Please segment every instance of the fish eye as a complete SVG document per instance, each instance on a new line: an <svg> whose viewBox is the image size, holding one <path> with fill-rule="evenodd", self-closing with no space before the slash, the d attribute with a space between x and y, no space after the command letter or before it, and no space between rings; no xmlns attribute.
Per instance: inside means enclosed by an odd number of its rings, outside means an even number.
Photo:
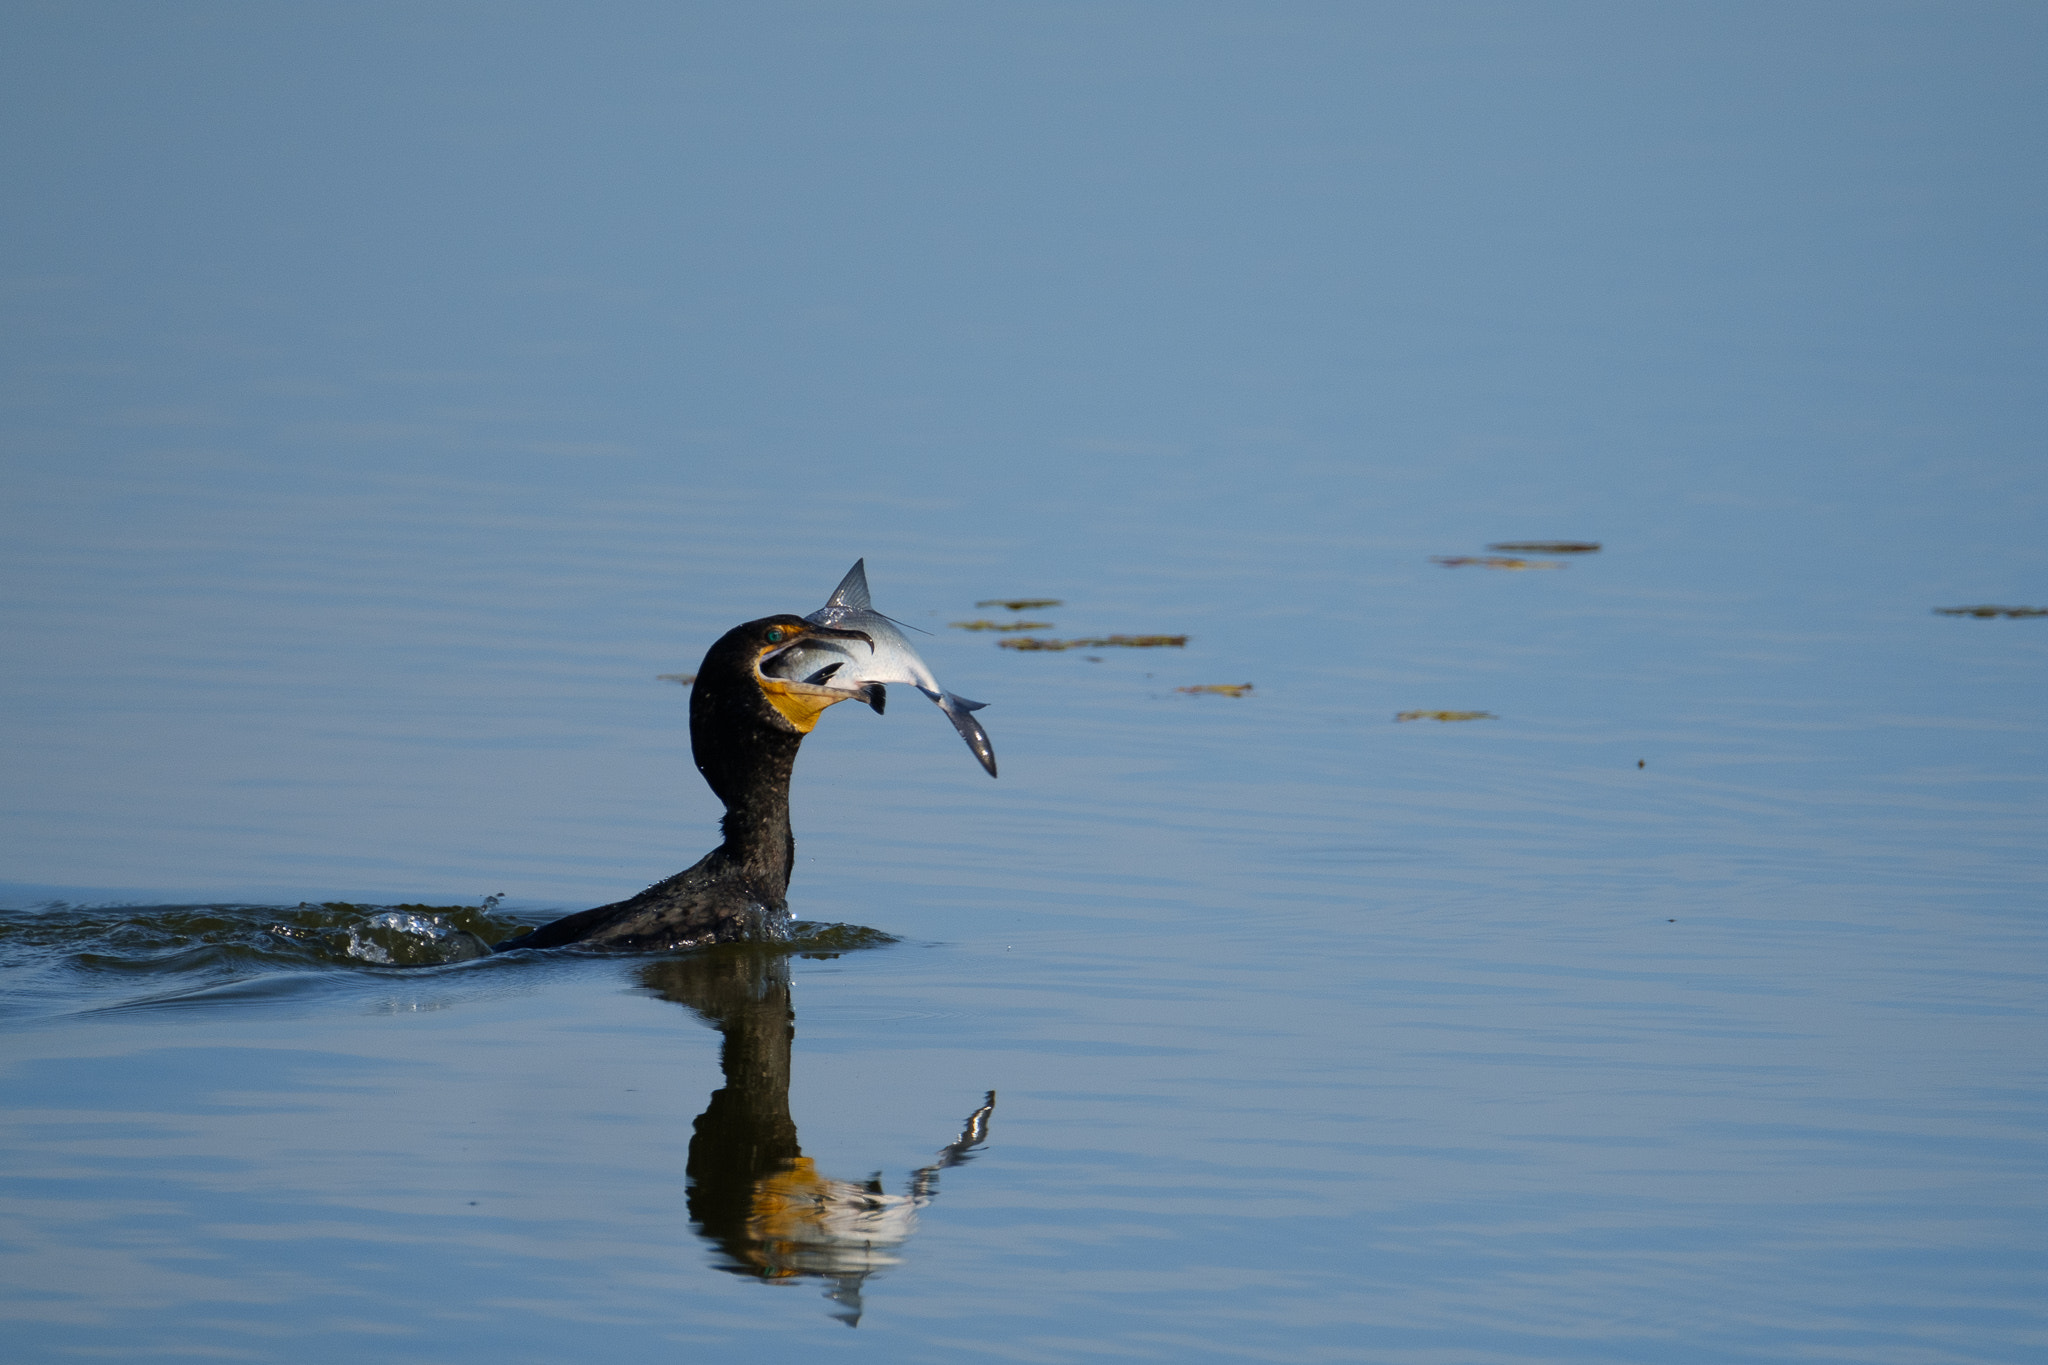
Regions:
<svg viewBox="0 0 2048 1365"><path fill-rule="evenodd" d="M786 637L787 632L781 627L769 627L765 638L769 644L781 644Z"/></svg>

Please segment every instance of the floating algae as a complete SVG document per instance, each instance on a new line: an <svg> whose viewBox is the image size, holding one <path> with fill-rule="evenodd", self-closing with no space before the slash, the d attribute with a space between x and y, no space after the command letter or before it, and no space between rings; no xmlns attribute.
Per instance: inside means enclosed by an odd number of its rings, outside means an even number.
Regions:
<svg viewBox="0 0 2048 1365"><path fill-rule="evenodd" d="M970 621L958 621L949 623L950 627L971 631L1019 632L1028 630L1051 629L1054 623L1047 622L1021 621L1005 623L982 619Z"/></svg>
<svg viewBox="0 0 2048 1365"><path fill-rule="evenodd" d="M1985 619L2000 617L2015 619L2035 618L2048 616L2048 607L2005 606L1985 604L1980 605L1933 609L1936 614L1952 616L1964 616Z"/></svg>
<svg viewBox="0 0 2048 1365"><path fill-rule="evenodd" d="M1459 722L1499 718L1492 713L1480 711L1424 710L1412 710L1399 713L1395 718L1396 723L1420 720L1433 720L1441 722Z"/></svg>
<svg viewBox="0 0 2048 1365"><path fill-rule="evenodd" d="M1598 552L1602 547L1600 542L1566 541L1562 540L1552 541L1535 540L1493 543L1488 545L1487 549L1514 554L1586 554Z"/></svg>
<svg viewBox="0 0 2048 1365"><path fill-rule="evenodd" d="M1445 567L1475 565L1489 569L1517 571L1536 569L1561 569L1567 566L1563 561L1537 560L1498 556L1431 556L1432 561Z"/></svg>
<svg viewBox="0 0 2048 1365"><path fill-rule="evenodd" d="M1043 599L1019 598L1017 599L986 599L975 602L976 607L1002 607L1012 611L1020 611L1044 609L1064 605L1061 599Z"/></svg>
<svg viewBox="0 0 2048 1365"><path fill-rule="evenodd" d="M1248 682L1244 684L1207 684L1176 687L1176 692L1190 694L1213 694L1234 697L1242 697L1253 691L1253 684Z"/></svg>
<svg viewBox="0 0 2048 1365"><path fill-rule="evenodd" d="M1044 639L1030 637L999 640L998 647L1026 652L1061 651L1077 648L1103 648L1108 647L1137 648L1184 647L1189 637L1185 635L1112 635L1104 637L1096 637L1068 640Z"/></svg>

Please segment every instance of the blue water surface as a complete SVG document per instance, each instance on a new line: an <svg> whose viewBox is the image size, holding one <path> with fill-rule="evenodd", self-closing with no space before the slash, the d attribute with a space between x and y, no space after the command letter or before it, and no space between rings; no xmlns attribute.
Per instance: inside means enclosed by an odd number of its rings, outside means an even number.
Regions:
<svg viewBox="0 0 2048 1365"><path fill-rule="evenodd" d="M0 1328L9 1360L552 1361L654 1355L761 1361L2022 1362L2048 1351L2045 619L1938 615L1945 606L2048 607L2042 10L2026 6L873 4L12 6L0 52L0 892ZM816 606L863 555L874 591L951 690L981 700L1003 774L992 783L921 698L826 714L797 765L795 914L894 935L886 946L699 969L556 953L399 969L345 948L385 906L485 906L510 925L617 899L692 862L718 837L674 682L733 623ZM953 627L1008 597L1058 598L1042 638L1184 632L1185 647L1018 652ZM749 1185L705 1164L720 1105L741 1103L803 1154ZM1435 563L1531 538L1601 543L1521 569Z"/></svg>

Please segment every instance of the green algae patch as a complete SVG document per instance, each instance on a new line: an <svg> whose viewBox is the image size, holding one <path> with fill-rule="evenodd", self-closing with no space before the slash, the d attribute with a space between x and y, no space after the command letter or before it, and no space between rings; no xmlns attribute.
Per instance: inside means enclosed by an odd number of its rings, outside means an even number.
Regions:
<svg viewBox="0 0 2048 1365"><path fill-rule="evenodd" d="M1431 720L1448 723L1499 718L1492 713L1480 711L1430 710L1411 710L1398 713L1395 719L1396 723L1424 720Z"/></svg>

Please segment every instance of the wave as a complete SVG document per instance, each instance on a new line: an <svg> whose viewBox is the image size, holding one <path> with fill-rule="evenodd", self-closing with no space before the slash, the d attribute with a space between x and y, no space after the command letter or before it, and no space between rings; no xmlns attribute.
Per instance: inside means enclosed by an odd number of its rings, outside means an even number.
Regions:
<svg viewBox="0 0 2048 1365"><path fill-rule="evenodd" d="M32 909L0 910L0 967L8 986L0 998L0 1016L252 1002L322 990L344 978L435 975L492 961L492 946L556 916L556 911L506 912L490 896L480 905L301 903L291 906L238 903L90 906L54 901ZM770 952L825 956L896 942L892 936L859 926L798 921L785 942L758 946ZM504 963L546 955L517 954L495 960Z"/></svg>

